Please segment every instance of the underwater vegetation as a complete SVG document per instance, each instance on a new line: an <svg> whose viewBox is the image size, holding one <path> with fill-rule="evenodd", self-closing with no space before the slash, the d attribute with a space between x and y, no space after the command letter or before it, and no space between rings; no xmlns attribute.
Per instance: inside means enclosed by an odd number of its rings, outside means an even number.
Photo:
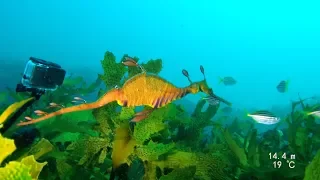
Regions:
<svg viewBox="0 0 320 180"><path fill-rule="evenodd" d="M119 106L118 102L112 102L104 106L91 110L79 111L52 117L48 120L22 127L14 126L0 136L0 179L8 180L29 179L66 180L81 179L98 179L166 180L192 179L209 180L257 179L262 180L279 179L284 180L289 179L320 180L320 124L316 122L316 117L305 114L318 108L319 104L312 105L299 101L292 104L292 109L282 123L286 124L285 128L279 126L260 135L253 123L242 118L229 116L225 117L216 116L221 108L220 104L209 103L204 99L199 99L192 113L187 112L184 106L171 103L153 110L142 120L138 122L131 121L139 111L134 107ZM80 77L68 77L62 86L53 92L47 93L20 117L34 117L34 112L41 117L45 114L76 104L91 104L83 99L87 95L94 93L98 90L97 97L101 97L116 86L122 87L127 80L142 72L135 66L125 66L121 63L129 56L125 54L118 62L112 52L106 52L101 64L103 68L103 73L98 75L97 81L89 85ZM162 71L162 59L155 59L140 64L146 72L157 75ZM11 106L4 103L1 109L0 124L5 123L5 119L10 115L9 111L14 111L20 107L22 103ZM17 102L28 101L28 94L17 94L10 89L5 92ZM226 126L223 122L227 119L233 119L232 123ZM209 127L212 129L209 135L204 130ZM138 57L132 57L134 61L139 62ZM105 88L100 88L101 83L105 83ZM144 110L153 109L145 105Z"/></svg>

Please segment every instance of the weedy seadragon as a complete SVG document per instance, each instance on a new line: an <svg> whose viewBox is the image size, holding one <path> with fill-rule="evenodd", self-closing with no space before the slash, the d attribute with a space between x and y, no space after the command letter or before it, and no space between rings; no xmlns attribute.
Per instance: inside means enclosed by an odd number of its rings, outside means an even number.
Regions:
<svg viewBox="0 0 320 180"><path fill-rule="evenodd" d="M122 87L117 86L107 92L100 98L96 101L91 103L86 103L69 107L63 107L57 111L45 114L42 116L34 119L28 118L28 120L17 124L19 126L23 126L33 124L56 116L78 111L81 111L99 108L108 104L115 101L122 107L128 107L147 106L151 107L151 110L144 110L135 114L135 115L131 121L138 122L148 117L149 114L154 110L162 107L176 100L184 97L189 94L195 94L201 92L205 93L209 96L219 97L214 94L212 90L207 84L206 80L203 66L199 66L204 78L202 81L197 82L193 82L190 80L189 73L185 70L181 71L188 79L191 85L181 88L174 85L163 78L153 74L148 74L141 66L136 63L135 65L139 67L143 71L129 79L124 83ZM220 98L221 102L228 104L231 103ZM125 65L128 63L122 63ZM128 62L132 64L132 62Z"/></svg>

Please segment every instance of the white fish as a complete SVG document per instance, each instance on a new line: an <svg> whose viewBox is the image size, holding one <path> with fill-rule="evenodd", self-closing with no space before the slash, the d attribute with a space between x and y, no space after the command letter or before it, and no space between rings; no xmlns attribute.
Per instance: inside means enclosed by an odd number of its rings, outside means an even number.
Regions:
<svg viewBox="0 0 320 180"><path fill-rule="evenodd" d="M313 115L317 117L320 117L320 110L316 111L314 111L307 114L308 115Z"/></svg>
<svg viewBox="0 0 320 180"><path fill-rule="evenodd" d="M257 123L269 125L278 124L276 123L280 122L281 118L279 117L277 117L271 113L267 111L259 111L255 112L251 114L247 114L247 116L252 117Z"/></svg>

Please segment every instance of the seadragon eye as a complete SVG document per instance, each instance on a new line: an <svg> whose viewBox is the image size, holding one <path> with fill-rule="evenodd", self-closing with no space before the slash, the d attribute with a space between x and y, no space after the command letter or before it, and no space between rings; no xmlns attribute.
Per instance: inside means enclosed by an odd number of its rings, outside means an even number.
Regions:
<svg viewBox="0 0 320 180"><path fill-rule="evenodd" d="M114 88L116 89L119 89L119 86L117 85L116 84Z"/></svg>

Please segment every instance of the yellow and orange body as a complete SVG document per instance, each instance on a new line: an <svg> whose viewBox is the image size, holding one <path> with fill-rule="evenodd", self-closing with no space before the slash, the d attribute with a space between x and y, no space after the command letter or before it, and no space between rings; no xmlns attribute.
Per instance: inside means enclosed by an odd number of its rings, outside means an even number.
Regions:
<svg viewBox="0 0 320 180"><path fill-rule="evenodd" d="M198 82L192 83L188 86L183 88L179 88L162 78L156 75L148 74L144 72L131 78L125 82L122 88L115 88L111 90L106 93L99 99L95 102L68 107L62 108L58 111L47 114L41 117L24 122L19 122L19 126L31 124L38 122L60 115L72 112L80 111L98 108L106 105L109 103L116 101L121 106L128 107L145 106L149 106L155 109L160 108L170 103L175 100L179 99L185 96L190 93L194 94L200 91L209 95L213 92L207 85L205 80Z"/></svg>
<svg viewBox="0 0 320 180"><path fill-rule="evenodd" d="M123 95L117 99L119 105L122 106L128 107L145 106L143 105L149 106L153 108L159 108L164 106L170 103L175 100L183 97L190 92L188 88L179 88L168 82L164 79L155 75L145 74L147 73L142 73L133 77L126 82L121 89Z"/></svg>

